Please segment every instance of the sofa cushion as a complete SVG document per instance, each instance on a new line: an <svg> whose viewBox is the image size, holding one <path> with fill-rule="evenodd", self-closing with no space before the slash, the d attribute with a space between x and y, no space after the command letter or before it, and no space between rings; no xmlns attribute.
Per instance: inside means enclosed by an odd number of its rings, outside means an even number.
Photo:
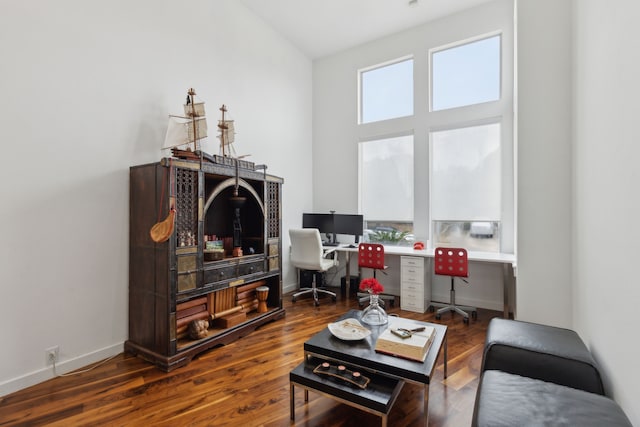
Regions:
<svg viewBox="0 0 640 427"><path fill-rule="evenodd" d="M490 370L483 372L477 394L472 423L473 427L526 426L599 426L627 426L631 427L630 421L616 402L604 396L564 386L499 371Z"/></svg>
<svg viewBox="0 0 640 427"><path fill-rule="evenodd" d="M487 333L482 365L482 370L498 370L550 382L604 395L604 388L597 364L587 348L576 332L567 329L520 321L495 318L490 321Z"/></svg>

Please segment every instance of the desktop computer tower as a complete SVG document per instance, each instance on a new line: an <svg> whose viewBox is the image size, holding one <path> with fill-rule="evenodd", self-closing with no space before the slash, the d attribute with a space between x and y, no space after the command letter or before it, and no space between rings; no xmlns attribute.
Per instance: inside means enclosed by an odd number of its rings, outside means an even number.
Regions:
<svg viewBox="0 0 640 427"><path fill-rule="evenodd" d="M300 288L308 288L312 287L313 276L315 272L316 277L316 287L322 287L326 286L326 274L323 272L316 272L309 270L300 270L299 274L300 276L299 278Z"/></svg>
<svg viewBox="0 0 640 427"><path fill-rule="evenodd" d="M358 287L360 282L360 277L351 275L350 278L350 282L349 291L351 296L357 295L358 291ZM341 293L342 295L346 294L346 277L342 275L341 280Z"/></svg>

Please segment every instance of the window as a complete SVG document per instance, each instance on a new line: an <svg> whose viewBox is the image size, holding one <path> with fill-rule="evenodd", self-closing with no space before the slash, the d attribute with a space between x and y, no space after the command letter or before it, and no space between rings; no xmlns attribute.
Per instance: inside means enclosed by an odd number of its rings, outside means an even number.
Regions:
<svg viewBox="0 0 640 427"><path fill-rule="evenodd" d="M359 118L359 123L366 123L413 115L413 59L406 59L386 65L373 67L359 72L360 107Z"/></svg>
<svg viewBox="0 0 640 427"><path fill-rule="evenodd" d="M499 122L491 124L439 131L430 133L431 151L431 188L430 195L434 245L445 244L460 244L469 249L495 251L499 251L499 237L502 203L501 128Z"/></svg>
<svg viewBox="0 0 640 427"><path fill-rule="evenodd" d="M365 240L399 244L411 244L413 234L413 197L414 193L413 160L413 135L406 135L363 142L359 144L359 162L360 210L364 216L365 222Z"/></svg>
<svg viewBox="0 0 640 427"><path fill-rule="evenodd" d="M358 107L355 134L358 141L359 169L359 209L365 220L365 239L372 241L400 235L399 244L421 241L432 247L438 245L459 245L471 250L513 253L515 249L515 163L513 133L513 23L506 13L476 23L460 20L455 25L438 27L437 35L426 26L421 40L414 39L401 47L416 46L410 56L359 69L357 73ZM469 25L478 29L470 39Z"/></svg>
<svg viewBox="0 0 640 427"><path fill-rule="evenodd" d="M501 37L497 35L492 37L440 50L434 50L431 54L431 74L432 78L431 105L432 111L440 110L476 104L500 99L501 67Z"/></svg>

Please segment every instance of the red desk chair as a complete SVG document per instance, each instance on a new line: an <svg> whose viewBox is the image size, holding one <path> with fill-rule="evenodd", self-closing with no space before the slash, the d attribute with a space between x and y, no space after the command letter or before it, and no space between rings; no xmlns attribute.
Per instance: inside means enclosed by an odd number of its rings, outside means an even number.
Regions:
<svg viewBox="0 0 640 427"><path fill-rule="evenodd" d="M460 277L465 283L469 283L464 278L468 277L468 257L466 249L460 248L453 248L437 247L434 253L434 273L437 275L449 276L451 278L450 299L450 304L432 303L431 311L435 307L443 307L437 310L435 318L439 321L441 314L447 311L456 312L463 316L463 322L468 325L469 319L469 315L466 311L470 311L473 318L477 320L477 309L474 307L455 305L455 290L454 281L455 277Z"/></svg>
<svg viewBox="0 0 640 427"><path fill-rule="evenodd" d="M366 243L360 243L358 247L358 269L367 268L373 269L373 277L376 278L376 271L379 270L384 271L387 267L384 263L384 247L382 244ZM384 295L380 294L379 299L381 304L384 308L384 300L389 301L391 305L394 305L395 297L391 295ZM365 302L369 301L369 293L358 293L359 301L359 305L362 306Z"/></svg>

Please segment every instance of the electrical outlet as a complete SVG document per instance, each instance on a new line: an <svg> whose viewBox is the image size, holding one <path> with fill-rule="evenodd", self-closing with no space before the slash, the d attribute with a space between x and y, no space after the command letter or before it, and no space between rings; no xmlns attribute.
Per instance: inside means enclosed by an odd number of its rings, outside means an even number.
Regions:
<svg viewBox="0 0 640 427"><path fill-rule="evenodd" d="M55 346L49 348L45 350L46 364L47 365L53 365L53 364L58 362L59 360L59 346Z"/></svg>

